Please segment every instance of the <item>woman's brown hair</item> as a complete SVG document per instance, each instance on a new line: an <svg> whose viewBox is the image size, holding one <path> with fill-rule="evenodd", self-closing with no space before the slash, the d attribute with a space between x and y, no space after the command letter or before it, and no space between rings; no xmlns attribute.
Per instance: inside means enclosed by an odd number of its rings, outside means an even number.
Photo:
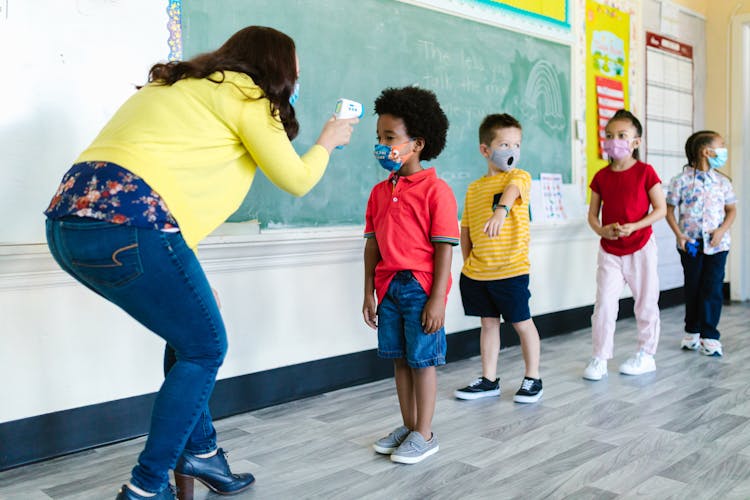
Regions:
<svg viewBox="0 0 750 500"><path fill-rule="evenodd" d="M148 81L159 84L171 85L180 80L188 78L207 78L219 84L224 80L223 71L233 71L247 74L262 90L270 102L271 113L278 115L290 140L297 136L299 128L294 109L289 102L297 77L296 52L294 41L287 35L272 28L259 26L249 26L235 33L217 50L199 55L187 61L174 61L166 63L157 63L150 69ZM208 77L217 72L223 73L218 80Z"/></svg>

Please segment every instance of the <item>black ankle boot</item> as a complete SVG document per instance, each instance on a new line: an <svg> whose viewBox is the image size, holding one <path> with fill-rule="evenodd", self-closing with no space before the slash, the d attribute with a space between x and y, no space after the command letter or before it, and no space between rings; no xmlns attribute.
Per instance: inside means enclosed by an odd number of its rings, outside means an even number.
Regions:
<svg viewBox="0 0 750 500"><path fill-rule="evenodd" d="M178 492L178 498L182 500L192 499L193 493L193 479L197 479L215 493L222 495L230 495L238 493L248 488L256 480L251 473L236 474L232 473L227 462L223 449L219 448L214 456L207 458L199 458L189 452L184 452L175 466L174 474Z"/></svg>
<svg viewBox="0 0 750 500"><path fill-rule="evenodd" d="M148 497L142 496L130 489L127 485L123 485L119 491L115 500L142 500L146 499L153 500L175 500L175 493L172 485L169 485L159 493L154 496Z"/></svg>

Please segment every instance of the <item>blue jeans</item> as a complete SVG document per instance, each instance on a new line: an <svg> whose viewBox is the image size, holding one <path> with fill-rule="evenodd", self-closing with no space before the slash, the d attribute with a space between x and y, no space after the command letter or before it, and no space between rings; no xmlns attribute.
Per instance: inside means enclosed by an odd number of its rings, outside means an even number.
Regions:
<svg viewBox="0 0 750 500"><path fill-rule="evenodd" d="M704 254L700 246L697 256L693 257L684 252L679 250L684 275L685 319L685 332L690 333L699 333L702 338L719 340L720 334L717 328L720 318L723 302L723 283L728 252L726 251L711 255Z"/></svg>
<svg viewBox="0 0 750 500"><path fill-rule="evenodd" d="M389 359L405 358L411 368L422 368L445 364L446 346L445 330L441 327L437 332L430 334L425 333L421 323L421 316L428 299L427 295L410 271L399 271L389 285L388 291L378 306L378 356Z"/></svg>
<svg viewBox="0 0 750 500"><path fill-rule="evenodd" d="M210 286L194 253L185 243L181 234L114 224L86 218L66 217L47 221L47 240L52 255L64 270L90 289L121 308L136 320L167 342L168 348L165 357L165 378L154 404L148 438L132 474L133 484L149 492L160 492L168 484L168 471L173 468L184 449L195 452L210 451L215 448L215 431L211 422L207 404L215 383L217 372L226 354L227 343L224 325Z"/></svg>

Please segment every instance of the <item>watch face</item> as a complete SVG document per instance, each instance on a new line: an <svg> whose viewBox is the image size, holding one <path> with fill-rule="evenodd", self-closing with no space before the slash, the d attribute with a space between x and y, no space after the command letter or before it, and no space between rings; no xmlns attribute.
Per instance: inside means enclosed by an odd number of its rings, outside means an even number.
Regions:
<svg viewBox="0 0 750 500"><path fill-rule="evenodd" d="M496 193L493 197L492 206L492 211L494 212L497 208L501 197L503 193L501 191L500 193Z"/></svg>

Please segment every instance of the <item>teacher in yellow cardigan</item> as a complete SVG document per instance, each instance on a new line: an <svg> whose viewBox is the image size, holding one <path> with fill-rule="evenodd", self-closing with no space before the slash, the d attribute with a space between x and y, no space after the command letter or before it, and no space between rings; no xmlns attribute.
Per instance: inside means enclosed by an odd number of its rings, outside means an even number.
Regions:
<svg viewBox="0 0 750 500"><path fill-rule="evenodd" d="M300 197L310 190L324 174L332 149L349 142L356 119L326 121L316 143L300 157L289 142L297 136L299 126L293 106L298 94L299 63L293 39L273 28L250 26L234 34L221 48L186 61L154 64L146 84L127 100L64 176L46 211L48 248L60 266L82 284L118 306L166 342L165 379L154 403L148 439L129 480L120 490L116 499L174 499L167 472L173 468L180 498L190 498L195 478L219 494L229 495L245 490L255 481L251 473L233 474L218 444L207 405L227 349L226 333L216 297L194 252L199 242L227 219L239 207L250 188L258 167L280 189ZM80 320L82 327L88 327L83 309Z"/></svg>

